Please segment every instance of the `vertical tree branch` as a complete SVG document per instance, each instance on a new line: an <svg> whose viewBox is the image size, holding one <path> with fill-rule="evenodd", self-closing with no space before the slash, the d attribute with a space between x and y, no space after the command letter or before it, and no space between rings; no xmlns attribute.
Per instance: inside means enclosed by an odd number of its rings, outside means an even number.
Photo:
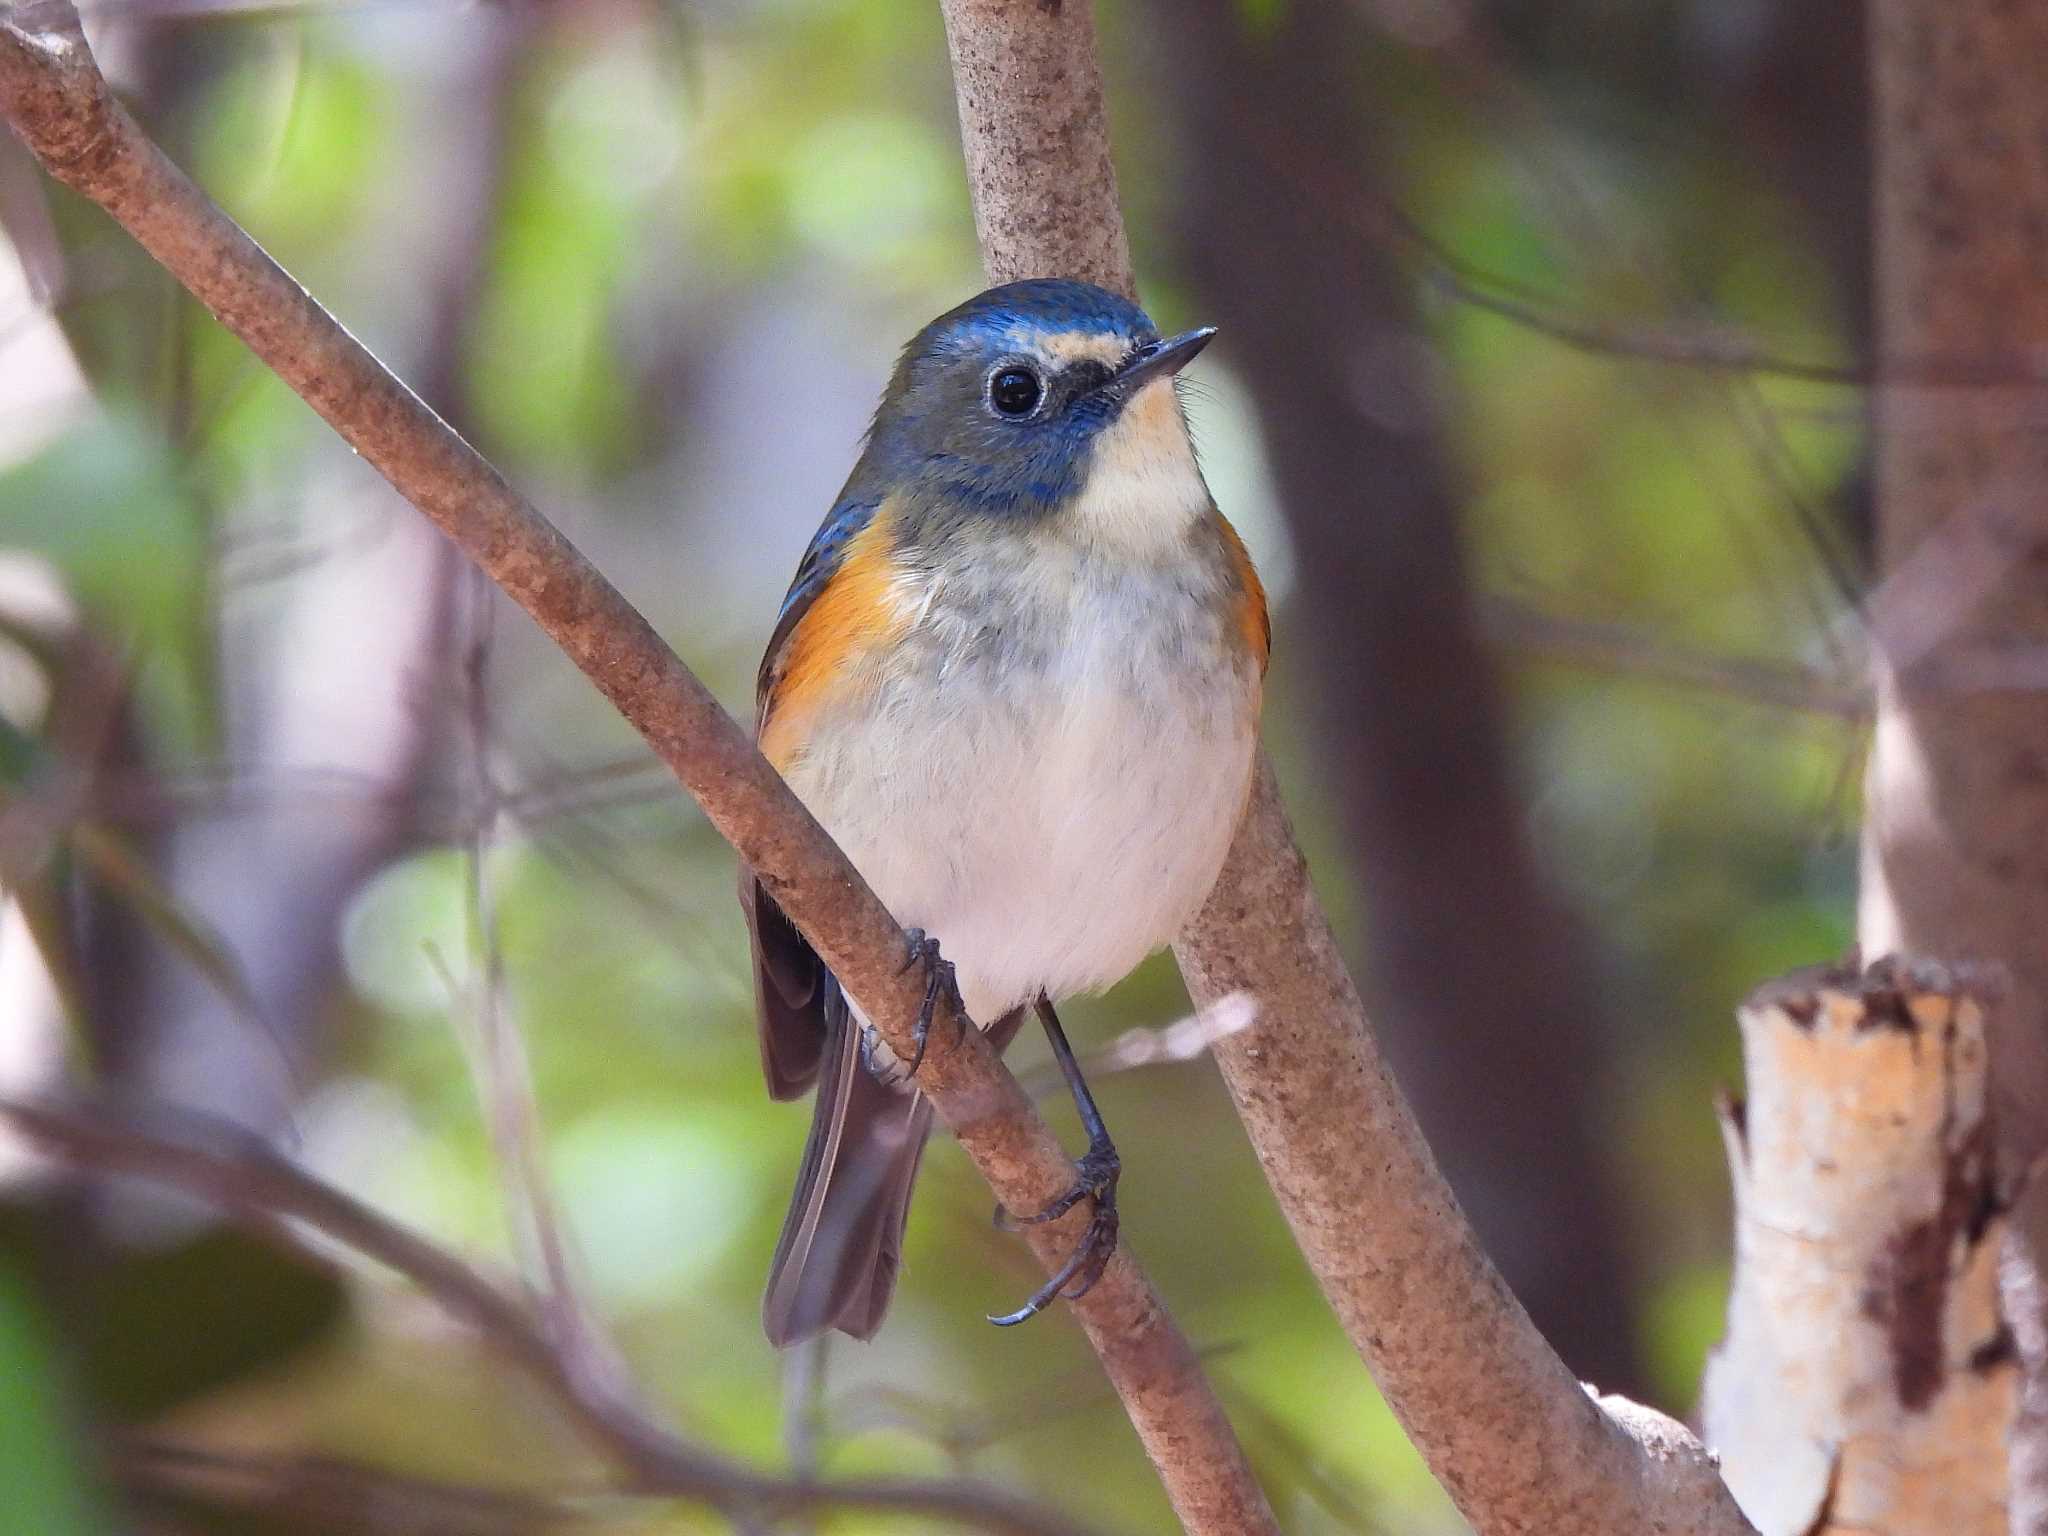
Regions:
<svg viewBox="0 0 2048 1536"><path fill-rule="evenodd" d="M98 203L525 610L642 735L775 897L899 1055L910 1056L923 989L901 929L740 727L641 616L547 520L361 346L162 154L111 96L68 0L16 0L0 8L0 113L51 174ZM1188 1530L1227 1536L1278 1530L1196 1356L1125 1246L1074 1309ZM1007 1209L1041 1209L1074 1183L1074 1165L979 1032L940 1017L918 1083ZM1026 1238L1049 1272L1065 1260L1090 1216L1084 1204L1059 1221L1029 1228Z"/></svg>
<svg viewBox="0 0 2048 1536"><path fill-rule="evenodd" d="M1281 807L1270 765L1262 763L1245 818L1213 895L1175 950L1198 1007L1243 990L1258 1003L1258 1020L1213 1048L1232 1096L1297 1240L1347 1332L1433 1472L1479 1532L1586 1536L1749 1530L1699 1444L1666 1418L1628 1404L1603 1412L1550 1350L1479 1247L1381 1058ZM1080 274L1131 291L1128 269L1103 265L1122 221L1114 184L1086 155L1096 138L1081 135L1075 160L1029 126L1035 118L1063 121L1101 96L1095 69L1074 66L1075 43L1089 25L1087 0L941 0L956 61L967 75L961 112L986 267L991 275ZM1064 222L1032 217L1034 181L1057 187ZM1016 247L990 248L1014 229Z"/></svg>
<svg viewBox="0 0 2048 1536"><path fill-rule="evenodd" d="M2048 350L2048 7L1991 0L1873 0L1870 31L1875 166L1876 326L1878 356L1991 356ZM2010 970L2011 994L1992 1022L1998 1126L2011 1167L2027 1167L2048 1145L2048 799L2048 691L1955 692L1916 687L1914 670L1879 669L1879 715L1867 777L1860 934L1865 951L1988 956ZM2039 428L2048 393L2038 382L1999 386L1891 385L1876 395L1877 552L1883 573L1894 572L1937 539L1981 544L1992 556L1977 600L1947 601L1945 633L1920 663L1931 672L1971 650L2041 645L2048 631L2048 441ZM2013 1436L2015 1531L2048 1527L2048 1292L2041 1283L2048 1249L2048 1183L2038 1182L2022 1208L2010 1311L2028 1369L2021 1424Z"/></svg>
<svg viewBox="0 0 2048 1536"><path fill-rule="evenodd" d="M1076 278L1134 296L1135 280L1117 193L1091 0L941 0L977 232L990 282L1001 283L1037 275Z"/></svg>

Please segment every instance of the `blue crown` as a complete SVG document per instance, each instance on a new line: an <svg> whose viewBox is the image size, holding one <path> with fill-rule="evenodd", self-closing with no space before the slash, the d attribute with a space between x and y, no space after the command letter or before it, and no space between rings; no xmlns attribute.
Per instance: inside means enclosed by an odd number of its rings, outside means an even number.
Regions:
<svg viewBox="0 0 2048 1536"><path fill-rule="evenodd" d="M963 341L990 332L1011 330L1020 322L1047 332L1072 331L1094 332L1141 340L1156 336L1156 328L1143 310L1132 301L1093 285L1068 279L1027 279L991 288L935 319L920 332L907 350L918 355L947 343Z"/></svg>

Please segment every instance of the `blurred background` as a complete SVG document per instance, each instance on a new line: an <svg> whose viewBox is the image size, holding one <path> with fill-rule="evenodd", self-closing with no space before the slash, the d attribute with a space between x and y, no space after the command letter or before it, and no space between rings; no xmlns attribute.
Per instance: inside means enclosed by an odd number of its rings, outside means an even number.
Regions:
<svg viewBox="0 0 2048 1536"><path fill-rule="evenodd" d="M1863 704L1844 659L1864 564L1865 180L1860 9L1848 0L1101 0L1114 140L1145 300L1162 326L1221 325L1188 390L1209 481L1266 573L1277 629L1266 734L1315 875L1440 1158L1508 1278L1580 1376L1688 1412L1726 1291L1729 1210L1711 1097L1740 1074L1731 1007L1752 984L1848 945ZM49 187L10 139L0 165L0 1093L44 1093L69 1080L235 1119L379 1209L489 1266L545 1263L520 1191L552 1189L576 1282L656 1406L695 1438L770 1468L983 1474L1119 1532L1171 1528L1156 1482L1070 1320L987 1328L1037 1277L957 1149L931 1150L896 1308L878 1341L777 1358L759 1334L758 1295L809 1115L762 1092L732 855L580 676L97 211ZM86 11L94 45L142 121L283 263L558 521L742 716L780 592L854 454L898 345L981 284L937 6L888 0L595 0L456 6L436 0L103 0ZM328 1530L305 1488L167 1493L142 1444L253 1458L327 1457L497 1489L587 1487L595 1463L538 1393L406 1286L339 1253L308 1259L140 1187L71 1180L0 1142L0 1504L35 1532ZM1326 1310L1271 1204L1212 1067L1199 1057L1096 1075L1125 1162L1124 1231L1211 1365L1290 1532L1457 1530ZM1067 1019L1085 1054L1183 1019L1187 999L1167 957ZM481 1105L518 1051L524 1042L538 1124L506 1135ZM607 1529L722 1530L708 1512L659 1505L586 1511ZM819 1529L904 1530L903 1519L831 1515Z"/></svg>

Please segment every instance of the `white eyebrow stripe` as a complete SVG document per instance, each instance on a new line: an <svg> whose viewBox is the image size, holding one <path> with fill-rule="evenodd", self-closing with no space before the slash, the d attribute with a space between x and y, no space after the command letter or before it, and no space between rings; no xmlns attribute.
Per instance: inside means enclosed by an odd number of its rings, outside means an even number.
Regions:
<svg viewBox="0 0 2048 1536"><path fill-rule="evenodd" d="M1130 346L1126 339L1112 334L1077 330L1039 332L1028 334L1028 344L1047 358L1063 366L1090 360L1113 368L1129 354Z"/></svg>

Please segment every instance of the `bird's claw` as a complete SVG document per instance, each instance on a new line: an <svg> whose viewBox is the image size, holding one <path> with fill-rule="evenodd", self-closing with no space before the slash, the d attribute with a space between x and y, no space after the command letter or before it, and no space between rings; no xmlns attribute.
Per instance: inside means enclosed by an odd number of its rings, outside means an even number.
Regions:
<svg viewBox="0 0 2048 1536"><path fill-rule="evenodd" d="M1085 1198L1093 1198L1096 1207L1086 1232L1062 1267L1016 1311L987 1319L998 1327L1014 1326L1038 1314L1064 1293L1067 1300L1080 1300L1097 1283L1115 1251L1119 1233L1117 1186L1122 1166L1114 1145L1105 1140L1092 1145L1078 1165L1079 1177L1070 1189L1034 1215L1017 1217L998 1206L995 1223L1004 1230L1056 1220Z"/></svg>
<svg viewBox="0 0 2048 1536"><path fill-rule="evenodd" d="M908 954L902 971L922 964L926 971L926 987L913 1028L913 1052L906 1075L915 1076L925 1057L929 1036L942 995L950 1002L963 1039L966 1025L966 1012L959 990L954 965L942 957L939 941L916 927L906 931Z"/></svg>

